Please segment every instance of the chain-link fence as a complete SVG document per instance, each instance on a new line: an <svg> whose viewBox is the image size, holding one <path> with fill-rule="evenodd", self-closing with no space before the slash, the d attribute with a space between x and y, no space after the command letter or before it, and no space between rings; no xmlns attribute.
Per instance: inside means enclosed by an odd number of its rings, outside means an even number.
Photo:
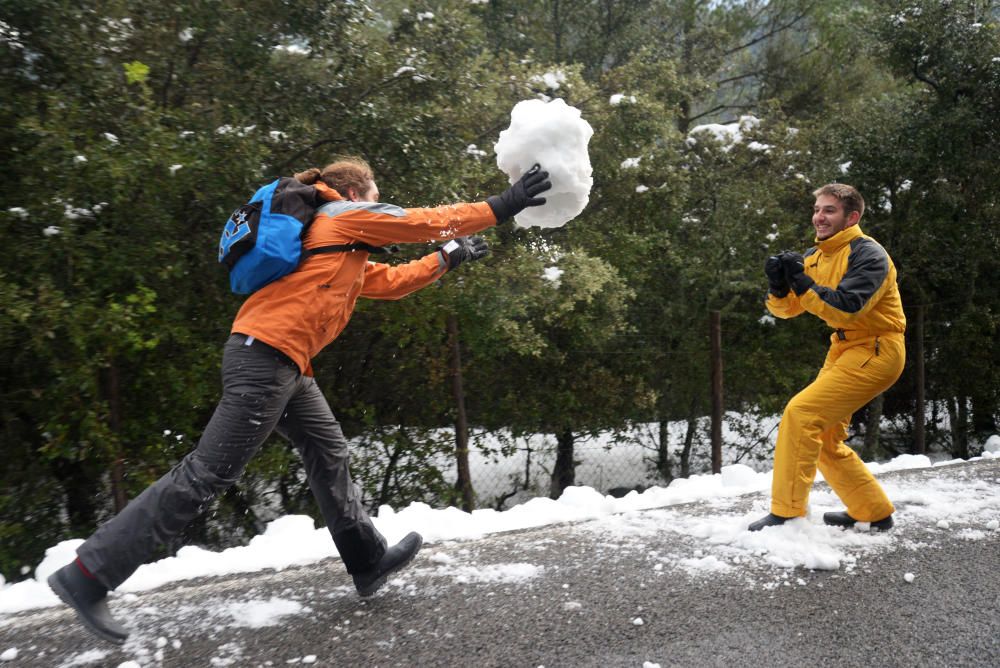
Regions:
<svg viewBox="0 0 1000 668"><path fill-rule="evenodd" d="M577 436L572 443L573 483L615 496L670 483L671 478L711 471L708 418L699 418L689 425L686 421L668 423L662 430L658 423L633 426L595 436ZM379 431L356 441L352 467L372 510L385 503L397 508L417 500L436 507L462 506L456 483L458 476L454 437L452 430L419 431L398 429ZM533 498L553 496L552 480L559 446L555 435L543 434L517 437L505 433L473 432L469 445L469 469L475 507L503 510ZM760 470L770 463L777 418L727 414L724 430L723 464L744 463Z"/></svg>

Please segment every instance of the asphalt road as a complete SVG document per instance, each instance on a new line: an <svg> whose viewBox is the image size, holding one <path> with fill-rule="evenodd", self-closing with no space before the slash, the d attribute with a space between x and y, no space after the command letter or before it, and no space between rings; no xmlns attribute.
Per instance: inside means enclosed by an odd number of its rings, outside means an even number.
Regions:
<svg viewBox="0 0 1000 668"><path fill-rule="evenodd" d="M605 533L594 521L560 525L427 546L411 567L370 600L358 599L337 560L282 571L189 581L114 600L112 609L134 632L121 649L91 638L64 607L21 613L0 620L0 651L18 647L18 657L3 666L369 666L642 667L646 661L666 667L797 666L1000 667L1000 531L988 531L974 541L927 526L899 521L890 547L869 552L851 568L823 571L777 568L762 561L749 561L736 572L698 577L656 561L656 555L700 555L699 539L664 531L628 541ZM276 625L245 629L224 623L219 612L237 601L273 599L296 602L303 607ZM884 474L883 479L962 480L1000 487L1000 459L946 467ZM670 507L669 514L747 513L763 496L754 493L724 505L700 503ZM652 510L634 514L644 521L669 521L668 511ZM906 571L919 574L910 584L901 577Z"/></svg>

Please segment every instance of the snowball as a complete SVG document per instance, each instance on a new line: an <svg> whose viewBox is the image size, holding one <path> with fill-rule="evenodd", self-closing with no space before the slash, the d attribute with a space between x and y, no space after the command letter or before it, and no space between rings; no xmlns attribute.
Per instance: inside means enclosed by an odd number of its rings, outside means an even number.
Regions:
<svg viewBox="0 0 1000 668"><path fill-rule="evenodd" d="M1000 529L1000 521L996 520L992 520L987 523L986 528L992 530L996 530Z"/></svg>
<svg viewBox="0 0 1000 668"><path fill-rule="evenodd" d="M3 652L0 656L0 661L12 661L16 659L18 655L18 651L17 648L9 648Z"/></svg>
<svg viewBox="0 0 1000 668"><path fill-rule="evenodd" d="M946 529L950 528L950 524L947 520L941 519L943 520L938 521L936 526L942 529Z"/></svg>
<svg viewBox="0 0 1000 668"><path fill-rule="evenodd" d="M636 617L632 622L633 625L637 626L641 626L645 623L641 617Z"/></svg>
<svg viewBox="0 0 1000 668"><path fill-rule="evenodd" d="M541 195L547 200L545 205L527 208L514 218L518 226L560 227L580 214L587 205L593 181L587 146L593 132L592 126L581 118L580 110L566 104L561 98L546 103L540 100L528 100L517 103L511 112L511 123L509 128L501 132L494 148L497 155L497 164L513 184L537 162L548 174L553 187Z"/></svg>
<svg viewBox="0 0 1000 668"><path fill-rule="evenodd" d="M911 583L914 581L915 577L913 573L908 572L904 574L904 579L907 583Z"/></svg>
<svg viewBox="0 0 1000 668"><path fill-rule="evenodd" d="M554 266L545 268L543 275L543 279L554 283L558 283L560 279L564 272L564 270Z"/></svg>

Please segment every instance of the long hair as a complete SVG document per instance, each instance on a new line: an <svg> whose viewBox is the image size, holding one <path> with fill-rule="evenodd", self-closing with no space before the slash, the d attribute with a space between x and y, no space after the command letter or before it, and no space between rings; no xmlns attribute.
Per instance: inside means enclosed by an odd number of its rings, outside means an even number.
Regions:
<svg viewBox="0 0 1000 668"><path fill-rule="evenodd" d="M368 163L360 157L352 156L338 156L335 161L329 164L321 170L317 168L311 168L295 174L295 178L304 184L311 185L321 180L328 186L338 191L341 196L347 198L352 187L358 194L367 191L374 179L374 172Z"/></svg>

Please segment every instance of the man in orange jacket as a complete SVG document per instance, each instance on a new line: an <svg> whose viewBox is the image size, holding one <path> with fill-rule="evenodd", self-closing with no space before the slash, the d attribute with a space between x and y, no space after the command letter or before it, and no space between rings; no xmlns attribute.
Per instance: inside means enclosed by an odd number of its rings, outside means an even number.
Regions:
<svg viewBox="0 0 1000 668"><path fill-rule="evenodd" d="M770 285L766 306L778 318L790 318L808 312L821 318L834 329L827 358L816 379L790 400L781 419L775 453L770 514L748 526L754 532L806 514L808 498L817 467L847 508L845 512L824 513L825 524L846 527L865 521L878 531L892 528L894 507L875 478L845 441L852 414L895 383L903 369L905 358L904 334L905 322L893 263L885 249L857 226L864 212L864 201L859 191L845 184L829 184L815 191L813 223L817 245L802 255L789 252L768 259L764 267Z"/></svg>
<svg viewBox="0 0 1000 668"><path fill-rule="evenodd" d="M302 242L306 250L351 243L369 247L401 242L453 241L421 259L398 266L370 262L366 250L305 255L298 269L254 292L240 308L225 346L222 367L223 395L195 450L94 533L77 550L77 559L49 576L49 584L62 600L74 608L82 622L99 637L120 645L128 636L127 630L111 616L106 603L107 592L121 584L162 545L168 544L219 494L237 481L249 461L273 430L288 438L301 453L311 489L345 566L361 596L370 596L395 572L408 565L422 545L422 537L413 531L391 548L376 529L361 502L360 490L350 478L348 445L340 427L312 375L310 360L339 335L349 320L358 297L395 300L428 285L464 262L478 260L488 252L483 239L466 237L546 201L537 195L549 189L548 174L536 167L501 194L479 203L408 209L380 203L372 169L361 159L349 158L295 175L300 182L313 186L326 203L318 211Z"/></svg>

